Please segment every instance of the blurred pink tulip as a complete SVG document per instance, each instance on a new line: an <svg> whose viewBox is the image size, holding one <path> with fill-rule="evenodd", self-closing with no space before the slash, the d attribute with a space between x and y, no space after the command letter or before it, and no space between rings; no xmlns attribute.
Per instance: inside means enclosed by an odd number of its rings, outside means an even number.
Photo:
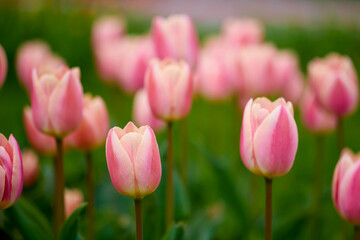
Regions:
<svg viewBox="0 0 360 240"><path fill-rule="evenodd" d="M328 55L323 59L315 59L309 63L308 69L309 81L314 90L316 96L320 103L328 110L334 113L338 116L343 116L349 114L354 111L358 104L358 81L355 70L350 58L333 53Z"/></svg>
<svg viewBox="0 0 360 240"><path fill-rule="evenodd" d="M251 45L256 45L262 43L264 36L264 32L262 24L256 20L252 19L245 19L229 18L224 21L222 28L222 35L226 43L230 45L235 47L239 47Z"/></svg>
<svg viewBox="0 0 360 240"><path fill-rule="evenodd" d="M186 15L172 15L167 18L159 17L159 16L154 18L152 24L152 33L155 50L158 58L163 59L168 58L172 58L176 60L184 60L188 62L190 66L194 67L196 63L197 59L199 46L197 34L195 27L190 17Z"/></svg>
<svg viewBox="0 0 360 240"><path fill-rule="evenodd" d="M334 172L332 184L332 198L335 206L339 214L345 219L349 222L355 225L360 225L360 206L359 202L360 196L360 155L358 152L356 155L348 149L344 149L341 154L340 159L337 164Z"/></svg>
<svg viewBox="0 0 360 240"><path fill-rule="evenodd" d="M121 18L116 16L105 16L95 21L92 28L92 44L94 49L101 47L105 45L111 44L115 41L121 39L125 32L125 28L126 28L125 24Z"/></svg>
<svg viewBox="0 0 360 240"><path fill-rule="evenodd" d="M69 145L81 150L88 151L95 149L98 146L105 142L106 137L109 129L109 118L107 109L105 103L102 98L98 96L94 97L89 94L84 94L84 104L82 121L80 125L76 130L66 137L66 141Z"/></svg>
<svg viewBox="0 0 360 240"><path fill-rule="evenodd" d="M38 130L34 123L32 111L30 107L26 107L24 108L23 117L25 129L26 134L31 145L38 153L46 155L55 155L56 151L56 146L55 139L52 137Z"/></svg>
<svg viewBox="0 0 360 240"><path fill-rule="evenodd" d="M166 59L162 61L155 59L149 63L146 75L146 88L151 109L155 116L164 120L171 121L183 118L190 112L192 104L193 94L193 79L190 67L186 62L182 61L177 62L170 59Z"/></svg>
<svg viewBox="0 0 360 240"><path fill-rule="evenodd" d="M83 202L83 195L81 191L77 189L65 189L64 197L65 211L65 215L67 219Z"/></svg>
<svg viewBox="0 0 360 240"><path fill-rule="evenodd" d="M310 88L307 88L305 91L300 103L300 107L302 119L305 126L307 128L311 131L319 133L327 132L331 131L335 129L337 124L337 120L336 116L331 113L327 111L318 103L314 94Z"/></svg>
<svg viewBox="0 0 360 240"><path fill-rule="evenodd" d="M156 133L156 131L160 131L166 126L165 122L160 119L156 118L153 114L150 107L148 98L147 93L145 89L142 89L137 92L134 98L133 109L133 113L132 113L135 124L139 126L149 125Z"/></svg>
<svg viewBox="0 0 360 240"><path fill-rule="evenodd" d="M1 44L0 46L0 88L1 88L5 80L7 72L8 65L7 61L6 54Z"/></svg>
<svg viewBox="0 0 360 240"><path fill-rule="evenodd" d="M16 140L11 134L8 141L4 135L0 134L0 209L5 209L13 205L17 200L20 196L22 191L23 185L23 167L21 153L20 149Z"/></svg>
<svg viewBox="0 0 360 240"><path fill-rule="evenodd" d="M27 149L23 151L22 150L23 170L23 180L24 186L28 187L34 184L37 180L39 172L39 162L38 157L32 150L28 149Z"/></svg>
<svg viewBox="0 0 360 240"><path fill-rule="evenodd" d="M120 40L116 41L111 44L107 44L103 46L97 47L94 51L96 65L99 76L104 80L108 82L114 82L117 78L117 68L122 59L122 41Z"/></svg>
<svg viewBox="0 0 360 240"><path fill-rule="evenodd" d="M291 102L287 102L282 98L277 99L276 101L272 102L266 98L258 98L254 100L250 99L245 108L243 118L240 140L240 151L242 160L245 166L252 172L263 177L270 178L281 176L287 173L292 167L295 157L298 145L298 133L296 123L293 116L293 107Z"/></svg>
<svg viewBox="0 0 360 240"><path fill-rule="evenodd" d="M112 128L108 134L106 142L106 155L108 168L113 185L119 193L136 199L140 199L156 190L160 182L161 176L161 164L158 146L154 132L149 126L143 126L138 128L131 122L129 122L124 129L117 127Z"/></svg>
<svg viewBox="0 0 360 240"><path fill-rule="evenodd" d="M33 75L33 85L31 99L32 110L34 122L37 128L44 133L58 137L62 137L73 131L78 127L82 120L83 102L83 92L80 80L80 72L79 68L75 68L66 71L62 74L45 74L39 77L37 70L34 70Z"/></svg>

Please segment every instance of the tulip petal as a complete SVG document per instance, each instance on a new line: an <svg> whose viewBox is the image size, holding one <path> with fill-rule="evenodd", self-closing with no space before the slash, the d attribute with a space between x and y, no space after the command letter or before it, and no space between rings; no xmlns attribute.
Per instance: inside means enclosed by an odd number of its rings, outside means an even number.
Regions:
<svg viewBox="0 0 360 240"><path fill-rule="evenodd" d="M23 167L22 163L21 152L18 144L16 140L12 134L11 134L9 138L9 142L11 146L13 151L12 162L12 173L11 188L12 186L11 195L11 202L14 203L20 196L22 191L23 185Z"/></svg>
<svg viewBox="0 0 360 240"><path fill-rule="evenodd" d="M0 200L2 200L4 195L5 189L6 173L4 169L0 166Z"/></svg>
<svg viewBox="0 0 360 240"><path fill-rule="evenodd" d="M9 156L4 147L0 146L0 166L5 172L5 187L2 200L1 198L0 200L2 201L9 202L11 198L12 184L11 185L12 177L12 169L11 156Z"/></svg>

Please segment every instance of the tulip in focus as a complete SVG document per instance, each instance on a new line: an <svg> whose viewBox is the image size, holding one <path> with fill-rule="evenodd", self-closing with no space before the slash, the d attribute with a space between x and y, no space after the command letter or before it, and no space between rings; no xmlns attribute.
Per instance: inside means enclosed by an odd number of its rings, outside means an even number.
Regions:
<svg viewBox="0 0 360 240"><path fill-rule="evenodd" d="M226 43L232 46L236 47L240 46L241 47L251 45L255 45L260 44L263 40L264 36L264 32L263 27L259 21L252 19L242 19L230 18L225 20L222 28L222 34L224 38Z"/></svg>
<svg viewBox="0 0 360 240"><path fill-rule="evenodd" d="M323 59L315 59L309 63L308 70L309 80L312 87L319 102L328 110L339 116L343 116L352 113L358 105L358 79L354 67L350 58L348 57L333 53L328 55Z"/></svg>
<svg viewBox="0 0 360 240"><path fill-rule="evenodd" d="M149 125L155 132L160 131L166 126L165 122L160 119L156 118L153 114L150 107L148 98L147 93L145 89L142 89L137 92L134 98L133 109L132 116L133 114L133 119L136 125L140 126Z"/></svg>
<svg viewBox="0 0 360 240"><path fill-rule="evenodd" d="M182 61L177 62L170 59L166 59L162 61L156 59L151 61L148 67L146 75L146 88L151 109L155 116L164 120L171 121L183 118L190 112L192 104L193 92L193 79L190 67L186 62Z"/></svg>
<svg viewBox="0 0 360 240"><path fill-rule="evenodd" d="M359 202L360 196L360 155L358 152L356 155L348 149L344 149L341 154L340 160L337 163L333 177L332 186L332 198L335 206L339 214L345 219L349 222L355 225L360 226L360 206Z"/></svg>
<svg viewBox="0 0 360 240"><path fill-rule="evenodd" d="M197 59L199 46L197 34L195 27L190 17L186 15L172 15L167 18L159 17L155 17L152 23L152 35L156 54L158 58L163 59L168 58L172 58L176 60L183 60L189 63L190 66L194 67L196 63Z"/></svg>
<svg viewBox="0 0 360 240"><path fill-rule="evenodd" d="M83 102L84 104L82 121L80 125L76 130L66 137L66 143L78 149L86 151L90 151L94 149L105 141L109 127L109 118L107 109L105 103L102 98L98 96L94 97L89 94L85 94Z"/></svg>
<svg viewBox="0 0 360 240"><path fill-rule="evenodd" d="M8 69L6 54L2 46L0 44L0 89L3 84L5 80L7 72L7 67Z"/></svg>
<svg viewBox="0 0 360 240"><path fill-rule="evenodd" d="M286 174L292 167L295 157L298 145L298 133L296 123L293 116L293 107L291 102L287 102L282 98L277 99L276 101L272 102L266 98L258 98L254 100L250 99L247 104L244 111L240 140L240 152L243 163L251 172L269 179Z"/></svg>
<svg viewBox="0 0 360 240"><path fill-rule="evenodd" d="M28 187L34 184L38 178L39 170L39 163L38 156L31 150L27 149L22 152L23 168L23 178L24 186Z"/></svg>
<svg viewBox="0 0 360 240"><path fill-rule="evenodd" d="M20 149L16 140L11 134L8 141L4 135L0 134L0 197L0 209L5 209L13 205L17 201L21 194L23 186L23 167L21 153Z"/></svg>
<svg viewBox="0 0 360 240"><path fill-rule="evenodd" d="M77 189L65 189L64 199L65 209L65 215L67 219L83 202L83 195L81 191Z"/></svg>
<svg viewBox="0 0 360 240"><path fill-rule="evenodd" d="M149 126L143 126L138 128L131 122L129 122L124 129L117 127L112 128L108 134L106 142L106 155L108 168L113 185L119 193L136 199L140 199L155 191L160 182L161 176L161 164L158 146L154 132Z"/></svg>
<svg viewBox="0 0 360 240"><path fill-rule="evenodd" d="M38 129L47 134L58 137L62 137L73 131L78 127L82 120L83 102L83 92L80 80L80 71L77 67L66 71L62 74L45 74L40 77L36 69L33 73L33 87L31 97L31 103L34 122Z"/></svg>

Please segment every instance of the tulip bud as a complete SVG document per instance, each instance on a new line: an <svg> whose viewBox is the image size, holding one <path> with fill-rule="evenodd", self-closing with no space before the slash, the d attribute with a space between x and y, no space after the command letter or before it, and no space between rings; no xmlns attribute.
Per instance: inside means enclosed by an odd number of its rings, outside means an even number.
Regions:
<svg viewBox="0 0 360 240"><path fill-rule="evenodd" d="M163 59L168 58L172 58L178 60L184 60L189 63L189 65L193 67L197 60L198 50L199 46L197 34L193 23L190 17L186 15L172 15L167 18L159 17L155 17L152 24L152 33L155 50L158 58Z"/></svg>
<svg viewBox="0 0 360 240"><path fill-rule="evenodd" d="M165 126L165 122L160 119L156 118L153 114L150 107L148 98L147 93L145 89L142 89L137 92L134 98L133 109L133 119L135 123L139 126L149 125L155 132L157 131L161 131Z"/></svg>
<svg viewBox="0 0 360 240"><path fill-rule="evenodd" d="M40 77L35 69L33 75L33 85L31 97L31 102L34 122L37 128L44 133L58 137L62 137L73 131L78 127L82 120L83 102L83 92L80 80L80 72L78 68L74 68L61 75L53 74L45 74Z"/></svg>
<svg viewBox="0 0 360 240"><path fill-rule="evenodd" d="M298 133L296 124L293 115L293 107L291 102L287 102L282 98L277 99L276 101L272 102L266 98L258 98L253 101L253 99L249 100L245 108L243 118L240 140L240 152L243 163L250 171L258 175L268 178L272 178L284 175L291 169L294 161L298 145Z"/></svg>
<svg viewBox="0 0 360 240"><path fill-rule="evenodd" d="M6 54L2 46L0 44L0 89L3 84L4 83L7 72L7 67L8 69L7 62Z"/></svg>
<svg viewBox="0 0 360 240"><path fill-rule="evenodd" d="M82 121L80 125L76 130L66 137L66 142L71 146L75 147L80 150L89 151L94 149L105 141L109 127L109 118L107 110L105 103L101 97L97 96L93 97L89 94L84 94L84 104Z"/></svg>
<svg viewBox="0 0 360 240"><path fill-rule="evenodd" d="M310 130L314 132L320 133L327 132L331 131L335 129L337 124L337 119L335 115L330 112L326 111L317 101L315 96L310 88L307 88L301 100L300 106L301 114L303 121L304 125Z"/></svg>
<svg viewBox="0 0 360 240"><path fill-rule="evenodd" d="M20 149L16 140L11 134L8 141L4 135L0 134L0 209L5 209L13 205L17 200L20 196L22 191L23 185L23 170L22 159Z"/></svg>
<svg viewBox="0 0 360 240"><path fill-rule="evenodd" d="M354 111L358 103L358 81L355 70L350 58L333 53L328 55L323 59L315 59L309 63L308 70L310 84L313 88L316 96L320 103L328 110L334 113L338 116L343 116L349 114Z"/></svg>
<svg viewBox="0 0 360 240"><path fill-rule="evenodd" d="M334 172L332 184L332 197L335 207L340 215L349 222L355 225L360 225L360 207L359 203L360 195L360 155L358 152L356 155L348 149L344 149L341 154L340 159L337 164Z"/></svg>
<svg viewBox="0 0 360 240"><path fill-rule="evenodd" d="M113 185L119 193L136 199L140 199L156 190L160 182L161 176L161 164L158 146L154 132L149 126L143 126L138 128L131 122L129 122L124 129L117 127L112 128L108 134L106 142L106 155L108 168Z"/></svg>
<svg viewBox="0 0 360 240"><path fill-rule="evenodd" d="M31 150L27 149L22 152L23 168L23 178L24 186L26 186L28 187L34 184L36 181L38 177L39 169L39 163L38 156Z"/></svg>
<svg viewBox="0 0 360 240"><path fill-rule="evenodd" d="M183 118L190 112L192 103L193 93L193 79L189 65L183 61L178 62L168 59L162 61L156 60L151 61L148 67L146 75L146 89L148 96L150 106L152 111L155 116L164 120L172 121Z"/></svg>
<svg viewBox="0 0 360 240"><path fill-rule="evenodd" d="M115 41L120 40L123 35L125 31L125 24L121 18L120 17L112 16L106 16L96 20L92 28L92 44L95 50L96 49L102 46L113 43Z"/></svg>
<svg viewBox="0 0 360 240"><path fill-rule="evenodd" d="M263 27L260 22L253 19L244 19L228 18L224 23L222 27L222 34L225 40L229 45L237 47L238 46L242 46L255 45L260 44L263 40L264 36L264 32Z"/></svg>
<svg viewBox="0 0 360 240"><path fill-rule="evenodd" d="M65 213L66 218L68 218L83 202L83 195L81 191L77 189L65 189L64 197Z"/></svg>

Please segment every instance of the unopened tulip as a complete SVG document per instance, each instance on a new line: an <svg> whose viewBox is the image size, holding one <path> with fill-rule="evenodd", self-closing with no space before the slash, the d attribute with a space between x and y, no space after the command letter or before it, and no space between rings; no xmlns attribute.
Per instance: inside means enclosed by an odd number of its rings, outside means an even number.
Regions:
<svg viewBox="0 0 360 240"><path fill-rule="evenodd" d="M161 131L165 126L165 122L160 119L156 118L153 114L150 107L148 98L147 93L145 89L142 89L137 92L134 98L133 109L133 113L132 113L135 124L139 126L149 125L154 131Z"/></svg>
<svg viewBox="0 0 360 240"><path fill-rule="evenodd" d="M156 60L151 61L148 67L146 75L146 88L151 109L155 116L164 120L172 121L183 118L190 112L192 104L193 92L193 77L189 65L183 61L178 62L168 59L162 61Z"/></svg>
<svg viewBox="0 0 360 240"><path fill-rule="evenodd" d="M167 18L159 17L155 17L152 24L152 32L153 40L155 48L155 52L160 59L171 58L178 60L185 60L193 67L197 60L199 46L197 34L196 30L192 21L190 17L186 15L172 15Z"/></svg>
<svg viewBox="0 0 360 240"><path fill-rule="evenodd" d="M335 129L337 124L337 119L335 115L330 112L326 111L318 102L314 94L310 88L307 88L301 100L300 105L301 114L303 121L304 125L311 131L319 133L327 132L331 131Z"/></svg>
<svg viewBox="0 0 360 240"><path fill-rule="evenodd" d="M35 69L33 73L33 85L31 97L31 101L33 117L36 127L44 133L58 137L62 137L73 131L78 127L82 120L83 102L83 92L80 80L80 71L78 68L74 68L66 71L61 75L55 74L45 74L40 77Z"/></svg>
<svg viewBox="0 0 360 240"><path fill-rule="evenodd" d="M334 113L338 116L343 116L349 114L354 111L358 104L358 79L353 65L350 58L336 54L330 54L323 59L315 59L309 64L308 69L309 81L314 90L316 96L321 104L328 110Z"/></svg>
<svg viewBox="0 0 360 240"><path fill-rule="evenodd" d="M38 177L39 169L39 163L38 156L31 150L28 149L23 151L22 150L23 170L23 178L24 186L28 186L26 187L33 185L36 181Z"/></svg>
<svg viewBox="0 0 360 240"><path fill-rule="evenodd" d="M81 191L77 189L65 189L64 197L65 211L65 216L68 218L83 202L83 195Z"/></svg>
<svg viewBox="0 0 360 240"><path fill-rule="evenodd" d="M260 22L253 19L244 19L228 18L224 23L222 29L222 35L227 43L233 46L238 47L246 46L250 45L259 44L263 41L264 36L264 32L263 27Z"/></svg>
<svg viewBox="0 0 360 240"><path fill-rule="evenodd" d="M332 186L332 198L335 206L339 214L345 219L349 222L355 225L360 225L360 206L359 202L360 196L360 155L358 152L356 155L348 149L344 149L341 154L340 160L337 163L333 177Z"/></svg>
<svg viewBox="0 0 360 240"><path fill-rule="evenodd" d="M0 209L5 209L13 205L17 200L20 196L22 191L23 185L23 167L21 154L20 149L16 140L11 134L8 141L4 135L0 134Z"/></svg>
<svg viewBox="0 0 360 240"><path fill-rule="evenodd" d="M123 21L120 17L112 16L106 16L97 20L94 24L92 30L92 42L93 48L97 48L108 44L112 44L115 41L119 40L123 35L125 31L125 25Z"/></svg>
<svg viewBox="0 0 360 240"><path fill-rule="evenodd" d="M293 115L293 107L291 102L287 102L282 98L277 99L276 101L272 102L266 98L258 98L254 100L250 99L245 108L243 118L240 140L240 151L242 160L245 166L252 172L258 175L268 178L274 178L286 174L292 167L295 157L298 145L298 133L296 124Z"/></svg>
<svg viewBox="0 0 360 240"><path fill-rule="evenodd" d="M149 126L143 126L138 128L131 122L129 122L124 129L117 127L112 128L108 134L106 142L106 155L108 168L113 185L119 193L136 199L140 199L156 190L160 182L161 176L161 164L158 146L154 132Z"/></svg>
<svg viewBox="0 0 360 240"><path fill-rule="evenodd" d="M2 46L0 44L0 89L3 84L5 80L6 75L8 66L7 65L7 60L5 52Z"/></svg>
<svg viewBox="0 0 360 240"><path fill-rule="evenodd" d="M69 145L81 150L88 151L95 149L98 146L105 142L106 137L109 129L109 118L107 109L105 103L101 97L97 96L93 97L89 94L84 94L84 101L83 116L82 121L80 125L74 132L67 136L66 141Z"/></svg>

